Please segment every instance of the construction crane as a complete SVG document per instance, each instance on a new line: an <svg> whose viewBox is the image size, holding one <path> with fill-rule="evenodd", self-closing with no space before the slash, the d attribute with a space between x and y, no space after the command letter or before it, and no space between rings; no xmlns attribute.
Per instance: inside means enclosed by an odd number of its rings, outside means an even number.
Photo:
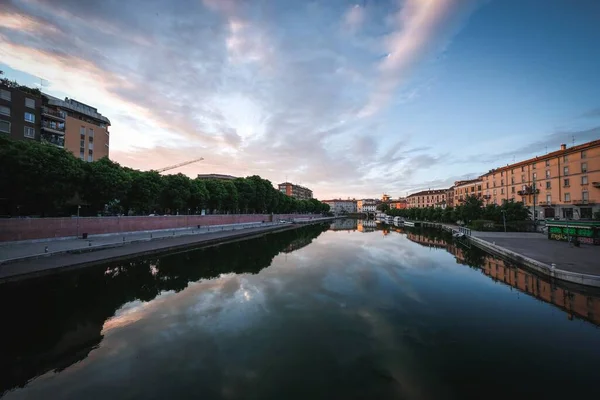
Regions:
<svg viewBox="0 0 600 400"><path fill-rule="evenodd" d="M162 173L163 172L178 168L183 166L198 162L204 160L202 157L197 159L191 160L173 165L156 170L156 172Z"/></svg>

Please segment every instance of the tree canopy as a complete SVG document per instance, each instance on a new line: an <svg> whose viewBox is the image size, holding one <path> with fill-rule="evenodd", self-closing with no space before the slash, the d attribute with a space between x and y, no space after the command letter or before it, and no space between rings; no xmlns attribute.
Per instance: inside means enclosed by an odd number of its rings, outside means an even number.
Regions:
<svg viewBox="0 0 600 400"><path fill-rule="evenodd" d="M63 216L76 214L79 206L81 215L118 214L130 215L167 214L199 214L203 210L207 213L325 213L329 211L329 206L315 199L300 200L289 197L274 188L271 182L258 176L228 180L190 178L184 174L162 175L155 171L141 171L124 167L106 158L90 163L80 160L66 150L52 145L30 141L18 141L5 137L0 137L0 215L10 215Z"/></svg>

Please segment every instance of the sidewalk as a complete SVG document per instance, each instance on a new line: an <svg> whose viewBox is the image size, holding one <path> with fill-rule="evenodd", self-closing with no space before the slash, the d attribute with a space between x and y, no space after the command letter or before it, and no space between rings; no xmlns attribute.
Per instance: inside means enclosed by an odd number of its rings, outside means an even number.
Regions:
<svg viewBox="0 0 600 400"><path fill-rule="evenodd" d="M133 241L122 244L113 243L111 248L105 248L100 251L80 252L73 253L65 252L50 257L43 255L36 258L32 257L16 262L0 264L0 284L4 281L51 274L61 270L73 269L90 266L137 257L147 256L170 252L246 239L268 233L300 228L304 225L295 224L273 223L266 226L232 229L226 229L218 231L213 230L195 234L188 234L171 237L166 236L160 239Z"/></svg>
<svg viewBox="0 0 600 400"><path fill-rule="evenodd" d="M99 250L131 243L192 235L198 235L210 233L279 225L279 223L244 223L242 224L217 225L198 228L122 233L91 236L87 239L59 239L43 241L13 242L4 242L0 244L0 265L11 262L15 262L45 256L61 254L68 252L87 251Z"/></svg>

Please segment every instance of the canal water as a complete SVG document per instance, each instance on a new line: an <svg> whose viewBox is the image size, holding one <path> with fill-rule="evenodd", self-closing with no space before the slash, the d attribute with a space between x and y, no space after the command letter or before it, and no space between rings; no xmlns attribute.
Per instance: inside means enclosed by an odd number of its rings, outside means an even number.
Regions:
<svg viewBox="0 0 600 400"><path fill-rule="evenodd" d="M377 226L371 221L343 220L330 225L315 225L221 246L95 267L54 276L0 285L0 396L4 399L355 399L559 399L597 396L600 373L600 293L581 287L553 282L456 242L442 232Z"/></svg>

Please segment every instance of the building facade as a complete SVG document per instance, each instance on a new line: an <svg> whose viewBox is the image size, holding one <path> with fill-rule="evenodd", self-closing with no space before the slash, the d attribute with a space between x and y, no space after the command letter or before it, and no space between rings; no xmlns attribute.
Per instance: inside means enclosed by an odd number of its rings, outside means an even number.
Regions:
<svg viewBox="0 0 600 400"><path fill-rule="evenodd" d="M330 211L336 214L342 214L353 213L357 212L357 200L351 200L333 199L331 200L323 200L322 203L330 205Z"/></svg>
<svg viewBox="0 0 600 400"><path fill-rule="evenodd" d="M110 121L93 107L69 98L62 100L47 94L43 94L41 137L42 141L47 142L66 149L82 160L90 162L109 156L110 136L108 129Z"/></svg>
<svg viewBox="0 0 600 400"><path fill-rule="evenodd" d="M492 170L482 176L484 204L501 204L505 201L511 200L523 202L537 219L551 218L566 219L591 219L595 212L600 212L600 139L568 148L565 144L561 145L560 150L547 154Z"/></svg>
<svg viewBox="0 0 600 400"><path fill-rule="evenodd" d="M427 190L418 192L410 195L406 198L407 202L407 208L416 208L437 207L446 208L447 204L447 199L448 189L436 189L434 190Z"/></svg>
<svg viewBox="0 0 600 400"><path fill-rule="evenodd" d="M278 184L278 190L286 195L300 200L311 199L313 198L313 191L305 187L287 182Z"/></svg>
<svg viewBox="0 0 600 400"><path fill-rule="evenodd" d="M404 209L408 208L408 204L406 199L404 198L400 198L396 200L391 200L388 202L390 209Z"/></svg>
<svg viewBox="0 0 600 400"><path fill-rule="evenodd" d="M372 213L376 212L376 206L377 208L378 201L374 199L362 199L356 201L356 211L359 213Z"/></svg>
<svg viewBox="0 0 600 400"><path fill-rule="evenodd" d="M461 205L465 200L467 196L473 196L482 197L482 178L477 178L477 179L458 181L455 182L453 192L453 205Z"/></svg>
<svg viewBox="0 0 600 400"><path fill-rule="evenodd" d="M6 135L17 140L40 140L40 112L42 100L40 95L33 90L25 87L13 87L0 83L0 135Z"/></svg>

